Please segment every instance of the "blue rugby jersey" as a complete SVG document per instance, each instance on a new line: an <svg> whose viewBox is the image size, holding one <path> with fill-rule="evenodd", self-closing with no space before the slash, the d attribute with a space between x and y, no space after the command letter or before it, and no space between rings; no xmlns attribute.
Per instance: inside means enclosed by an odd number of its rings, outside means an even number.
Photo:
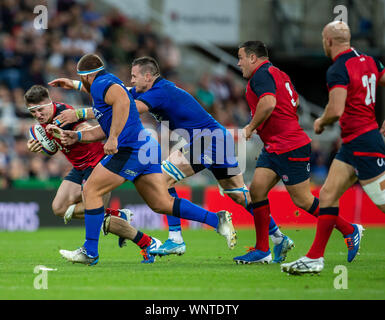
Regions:
<svg viewBox="0 0 385 320"><path fill-rule="evenodd" d="M106 136L109 137L110 130L112 119L112 106L107 104L104 100L106 93L112 84L118 84L126 91L130 101L130 109L127 121L123 129L118 138L118 147L127 147L138 148L146 142L144 141L138 141L139 134L144 128L140 120L134 99L121 80L112 74L102 70L96 76L91 86L91 93L93 100L93 104L92 108L95 116Z"/></svg>
<svg viewBox="0 0 385 320"><path fill-rule="evenodd" d="M158 76L151 89L143 93L136 92L136 88L134 86L130 91L130 92L136 100L143 102L147 105L151 114L159 121L169 121L169 126L170 130L180 129L184 129L188 131L191 139L193 136L193 129L209 129L211 130L220 129L224 131L227 130L211 116L199 103L194 97L184 90L178 87L172 82Z"/></svg>

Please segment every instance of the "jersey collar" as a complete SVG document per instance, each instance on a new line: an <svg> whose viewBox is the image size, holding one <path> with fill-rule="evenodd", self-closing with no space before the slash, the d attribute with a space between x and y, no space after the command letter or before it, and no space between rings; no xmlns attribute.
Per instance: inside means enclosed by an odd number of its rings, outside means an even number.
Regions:
<svg viewBox="0 0 385 320"><path fill-rule="evenodd" d="M342 52L341 52L336 56L334 57L333 62L334 62L341 56L345 54L349 53L353 51L353 48L350 48L346 50Z"/></svg>
<svg viewBox="0 0 385 320"><path fill-rule="evenodd" d="M155 84L156 84L163 79L161 76L158 76L155 80L152 86L153 88Z"/></svg>
<svg viewBox="0 0 385 320"><path fill-rule="evenodd" d="M256 71L260 69L264 64L270 63L270 62L267 58L267 60L263 62L253 71L252 76L254 75Z"/></svg>
<svg viewBox="0 0 385 320"><path fill-rule="evenodd" d="M98 72L97 73L94 79L96 79L98 77L103 75L107 73L108 72L104 69Z"/></svg>

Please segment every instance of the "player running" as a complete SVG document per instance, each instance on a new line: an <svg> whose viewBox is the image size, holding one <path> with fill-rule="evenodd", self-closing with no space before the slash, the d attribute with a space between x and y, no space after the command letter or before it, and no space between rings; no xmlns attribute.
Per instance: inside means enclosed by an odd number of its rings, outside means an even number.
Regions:
<svg viewBox="0 0 385 320"><path fill-rule="evenodd" d="M34 85L25 93L24 98L28 109L34 117L45 130L48 137L54 140L58 148L73 166L73 168L63 180L52 203L52 209L55 215L63 217L66 225L72 218L79 219L84 219L84 204L82 200L82 186L88 178L94 168L103 157L105 156L102 143L98 142L93 142L86 145L81 143L76 143L70 146L65 146L62 144L59 136L51 135L49 128L52 123L60 123L54 119L66 110L74 110L72 106L62 103L55 102L51 100L48 89L40 85ZM131 210L125 209L116 210L107 207L104 221L103 231L106 235L109 232L121 236L134 242L140 247L143 258L143 263L154 262L154 257L148 254L146 250L151 243L151 237L144 233L136 229L129 224L132 214ZM72 123L66 124L63 129L72 130L85 130L92 127L84 120L77 120ZM42 147L41 143L35 139L30 139L27 144L28 148L31 152L40 152ZM106 208L110 197L110 192L103 196L103 203Z"/></svg>
<svg viewBox="0 0 385 320"><path fill-rule="evenodd" d="M245 137L249 139L255 130L265 145L258 158L250 190L256 233L256 245L246 254L233 259L238 263L254 263L258 262L269 263L271 259L268 237L270 210L268 194L281 178L293 202L298 207L317 217L319 210L319 200L310 192L310 168L311 140L300 126L298 122L297 109L299 101L297 93L288 75L277 68L268 60L268 51L264 43L257 41L248 41L241 45L238 52L239 61L238 65L241 69L244 77L249 80L246 91L246 98L252 114L252 120L244 129ZM340 218L336 223L336 228L345 235L352 225ZM287 239L287 246L288 250L292 248L291 240Z"/></svg>
<svg viewBox="0 0 385 320"><path fill-rule="evenodd" d="M382 212L385 212L385 145L377 124L375 116L376 85L385 86L385 70L383 65L375 59L358 51L350 46L351 31L346 23L337 20L326 25L322 32L323 46L326 55L334 61L329 68L326 75L329 94L329 101L322 116L314 121L314 130L316 134L321 134L327 126L339 120L341 130L342 146L332 162L328 176L320 192L320 208L315 239L308 253L303 257L293 262L281 265L282 271L293 274L312 273L320 273L324 267L324 252L334 226L339 220L339 200L343 193L358 180L366 193ZM345 231L345 239L348 249L348 262L352 261L358 252L363 231L363 227L357 223L347 227ZM381 131L385 134L385 121Z"/></svg>
<svg viewBox="0 0 385 320"><path fill-rule="evenodd" d="M66 146L75 142L88 142L107 139L104 148L105 156L92 172L83 189L83 194L85 205L86 241L81 249L73 251L61 250L60 254L68 260L91 264L96 264L98 260L98 245L100 229L103 221L104 211L102 196L129 180L133 182L140 195L153 211L195 221L201 222L211 226L226 238L228 247L232 249L236 244L236 234L231 221L231 214L225 210L217 213L210 212L184 199L171 197L167 191L167 185L163 175L160 163L160 146L143 127L133 98L124 85L118 78L104 70L104 64L98 56L93 54L89 54L82 57L78 63L78 72L85 90L91 94L93 101L93 112L100 125L87 130L76 131L62 131L62 141ZM59 81L49 83L61 86L67 89L72 89L73 85L68 85ZM153 238L154 247L159 247L161 242Z"/></svg>
<svg viewBox="0 0 385 320"><path fill-rule="evenodd" d="M249 210L250 196L234 153L234 140L229 131L220 124L209 114L205 111L195 98L185 91L175 86L175 84L161 77L159 65L156 60L150 57L141 57L133 61L131 71L131 83L135 86L129 90L134 97L139 113L149 112L159 121L166 121L169 129L182 134L187 142L182 148L172 153L162 164L162 168L167 181L170 195L177 198L178 196L174 187L176 183L205 169L210 170L218 182L220 189L225 193L229 195L231 199ZM169 228L169 237L162 246L149 252L156 255L183 254L187 249L181 233L181 220L177 217L167 216ZM284 259L286 251L284 246L285 238L271 218L270 229L271 236L276 245L276 259ZM87 114L87 118L93 118L93 111L89 109L80 112ZM60 79L70 84L70 79ZM77 116L73 113L68 116L73 118ZM59 120L65 121L65 114Z"/></svg>

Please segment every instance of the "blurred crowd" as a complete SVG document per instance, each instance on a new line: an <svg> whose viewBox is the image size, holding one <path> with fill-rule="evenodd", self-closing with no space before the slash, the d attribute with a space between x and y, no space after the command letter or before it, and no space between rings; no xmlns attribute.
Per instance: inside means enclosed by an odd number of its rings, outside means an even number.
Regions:
<svg viewBox="0 0 385 320"><path fill-rule="evenodd" d="M56 0L47 6L49 17L47 29L34 28L34 20L37 15L34 11L35 6L46 4L41 0L0 0L0 188L10 188L14 181L34 178L45 180L64 177L71 167L62 155L50 157L29 152L27 148L28 131L34 121L25 106L23 96L25 91L35 84L47 85L50 80L60 77L77 79L76 64L81 55L91 52L98 53L106 63L108 70L115 74L129 86L130 73L129 64L134 58L145 55L154 57L159 61L163 76L189 92L199 100L203 107L221 123L229 128L239 128L248 123L250 115L244 96L244 85L237 82L233 74L229 72L206 73L195 83L187 83L181 80L178 70L182 60L180 51L170 38L162 37L153 30L151 24L140 22L123 15L115 9L101 13L95 7L93 1ZM69 104L75 107L90 106L90 98L86 94L50 88L50 92L52 100ZM314 154L314 165L326 164L325 156L321 152ZM151 117L146 116L142 118L146 126L156 126ZM320 167L319 176L323 174Z"/></svg>

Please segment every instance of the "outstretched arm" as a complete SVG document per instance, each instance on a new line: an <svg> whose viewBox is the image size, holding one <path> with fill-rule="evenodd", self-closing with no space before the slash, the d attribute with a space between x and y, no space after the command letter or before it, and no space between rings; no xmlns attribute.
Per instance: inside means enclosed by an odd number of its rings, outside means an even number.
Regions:
<svg viewBox="0 0 385 320"><path fill-rule="evenodd" d="M81 82L82 81L77 80L73 80L66 78L57 78L47 84L53 87L60 87L69 90L74 89L72 90L77 90L87 92Z"/></svg>
<svg viewBox="0 0 385 320"><path fill-rule="evenodd" d="M95 119L95 116L93 112L92 108L84 108L80 109L76 109L78 110L70 109L65 110L53 119L55 124L56 124L61 127L63 127L68 124L74 123L80 120L86 120Z"/></svg>
<svg viewBox="0 0 385 320"><path fill-rule="evenodd" d="M101 127L97 126L81 125L77 128L81 129L77 131L63 130L58 127L54 125L47 125L46 130L57 137L60 138L61 142L64 146L72 145L77 142L88 143L105 140L105 135Z"/></svg>

